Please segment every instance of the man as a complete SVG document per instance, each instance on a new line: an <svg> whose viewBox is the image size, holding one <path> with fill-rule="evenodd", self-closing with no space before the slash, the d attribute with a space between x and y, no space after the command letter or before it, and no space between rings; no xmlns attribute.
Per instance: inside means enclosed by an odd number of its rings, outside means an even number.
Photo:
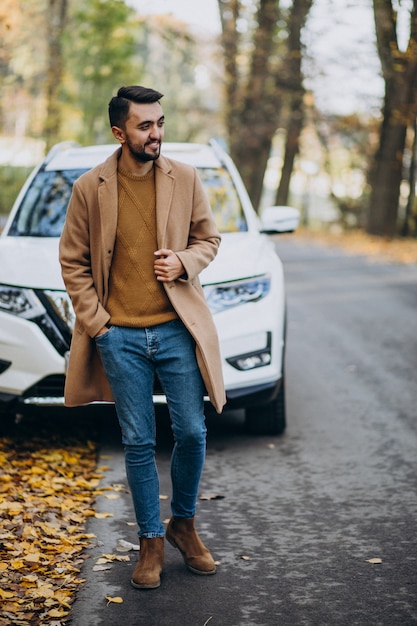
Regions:
<svg viewBox="0 0 417 626"><path fill-rule="evenodd" d="M195 531L194 519L199 483L205 459L206 433L203 403L206 390L217 412L221 412L225 398L217 333L197 275L214 259L221 241L196 169L159 155L165 127L160 92L140 86L121 87L109 104L109 115L112 132L121 147L102 164L80 177L75 183L60 243L60 259L63 277L74 307L76 319L66 380L65 397L67 406L114 399L124 445L127 475L139 528L140 556L131 580L133 586L142 590L159 587L164 555L164 537L180 551L188 568L194 573L204 575L214 574L216 570L213 558ZM175 442L171 462L172 496L172 516L165 533L160 520L158 475L155 460L155 418L152 397L155 374L159 380L167 399Z"/></svg>

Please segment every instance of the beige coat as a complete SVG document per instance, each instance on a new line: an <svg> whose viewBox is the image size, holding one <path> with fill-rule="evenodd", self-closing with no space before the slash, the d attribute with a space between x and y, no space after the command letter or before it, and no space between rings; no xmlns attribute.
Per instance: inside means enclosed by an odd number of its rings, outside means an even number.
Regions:
<svg viewBox="0 0 417 626"><path fill-rule="evenodd" d="M117 161L120 154L119 149L103 163L82 176L75 182L60 243L60 257L63 279L74 306L76 321L71 346L65 389L66 406L82 405L93 401L112 401L112 395L93 338L111 318L105 307L108 296L109 276L116 236L118 199L117 178ZM221 240L196 169L161 156L156 162L156 207L158 248L172 249L180 257L188 277L163 284L175 310L195 340L197 361L211 401L217 412L221 412L225 399L221 360L216 329L197 275L215 258Z"/></svg>

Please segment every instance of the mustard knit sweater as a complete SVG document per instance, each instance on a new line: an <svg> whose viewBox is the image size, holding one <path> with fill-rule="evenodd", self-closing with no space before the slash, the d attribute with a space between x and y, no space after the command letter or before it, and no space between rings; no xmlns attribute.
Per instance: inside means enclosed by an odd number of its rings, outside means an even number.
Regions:
<svg viewBox="0 0 417 626"><path fill-rule="evenodd" d="M118 168L118 215L116 239L110 275L109 296L106 307L111 316L110 323L114 325L133 327L145 327L167 322L177 317L163 286L155 277L154 268L154 252L158 249L156 235L156 200L154 167L146 176L138 176Z"/></svg>

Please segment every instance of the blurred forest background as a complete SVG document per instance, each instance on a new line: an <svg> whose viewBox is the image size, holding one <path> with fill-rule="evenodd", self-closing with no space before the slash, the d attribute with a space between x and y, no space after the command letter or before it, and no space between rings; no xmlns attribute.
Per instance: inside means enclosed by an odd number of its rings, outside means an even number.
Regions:
<svg viewBox="0 0 417 626"><path fill-rule="evenodd" d="M301 209L303 223L310 228L357 229L385 237L417 237L416 167L417 147L417 0L218 0L216 7L219 15L219 33L194 28L171 13L144 14L141 0L2 0L0 8L0 214L7 214L26 175L54 143L70 140L84 145L114 141L108 127L107 102L121 84L145 84L164 92L163 106L167 121L165 141L206 141L212 136L222 141L237 164L257 211L270 204L289 204ZM328 39L342 15L360 9L372 16L362 41L349 43L348 28L343 37ZM333 105L345 81L356 80L359 99L366 68L380 91L371 97L364 84L362 104L346 112ZM324 58L341 76L329 87L325 80L326 70L316 44L320 40L332 42Z"/></svg>

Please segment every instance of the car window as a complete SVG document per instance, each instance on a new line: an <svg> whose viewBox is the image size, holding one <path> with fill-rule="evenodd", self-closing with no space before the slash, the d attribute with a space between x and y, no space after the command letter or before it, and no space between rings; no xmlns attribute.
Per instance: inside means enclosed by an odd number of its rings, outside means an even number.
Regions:
<svg viewBox="0 0 417 626"><path fill-rule="evenodd" d="M199 168L199 174L208 197L215 219L219 231L223 233L245 231L247 230L247 224L239 197L229 172L223 168Z"/></svg>
<svg viewBox="0 0 417 626"><path fill-rule="evenodd" d="M74 181L86 170L67 170L65 171L40 171L33 180L10 227L8 234L12 236L60 237L65 220L66 212ZM199 168L199 174L209 199L218 229L222 233L246 231L247 225L240 200L229 172L223 168Z"/></svg>
<svg viewBox="0 0 417 626"><path fill-rule="evenodd" d="M8 234L14 236L51 237L59 237L65 221L66 212L74 182L85 170L68 170L66 171L40 171L33 180L14 219Z"/></svg>

